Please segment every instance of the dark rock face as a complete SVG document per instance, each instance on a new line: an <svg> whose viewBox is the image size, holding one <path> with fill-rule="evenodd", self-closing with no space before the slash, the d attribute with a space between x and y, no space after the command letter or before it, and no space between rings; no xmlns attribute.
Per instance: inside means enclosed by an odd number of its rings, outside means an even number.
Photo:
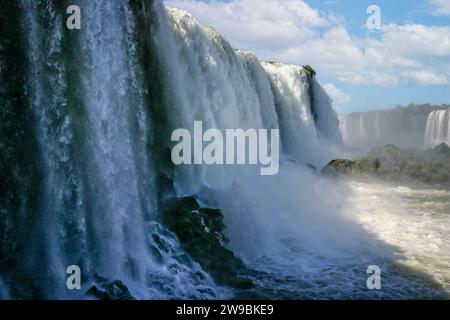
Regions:
<svg viewBox="0 0 450 320"><path fill-rule="evenodd" d="M340 174L346 173L350 173L353 168L355 164L355 162L350 160L342 159L335 159L337 160L332 160L327 166L323 168L321 172L323 175L330 176L336 176Z"/></svg>
<svg viewBox="0 0 450 320"><path fill-rule="evenodd" d="M432 152L437 156L450 156L450 147L445 143L443 143L433 148Z"/></svg>
<svg viewBox="0 0 450 320"><path fill-rule="evenodd" d="M175 198L168 202L164 207L163 223L173 232L177 235L184 249L191 257L201 265L204 270L211 274L218 284L227 285L239 289L248 289L253 287L253 283L245 278L249 271L241 260L234 255L232 251L226 248L225 245L228 241L223 234L224 227L223 216L220 210L206 208L202 208L194 197L187 197L185 198Z"/></svg>
<svg viewBox="0 0 450 320"><path fill-rule="evenodd" d="M303 68L307 74L309 79L311 79L316 76L316 72L311 66L307 65L303 66Z"/></svg>
<svg viewBox="0 0 450 320"><path fill-rule="evenodd" d="M136 300L131 294L128 288L119 280L109 282L103 278L99 283L91 287L86 293L87 296L93 297L102 300L124 301L129 300Z"/></svg>

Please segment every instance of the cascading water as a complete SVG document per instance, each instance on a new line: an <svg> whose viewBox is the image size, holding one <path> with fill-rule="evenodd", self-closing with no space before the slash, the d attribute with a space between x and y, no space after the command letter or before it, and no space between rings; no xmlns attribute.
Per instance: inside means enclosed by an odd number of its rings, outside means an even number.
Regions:
<svg viewBox="0 0 450 320"><path fill-rule="evenodd" d="M429 116L427 121L425 137L425 148L431 148L435 147L440 144L445 143L450 146L450 109L445 110L437 110L432 112Z"/></svg>
<svg viewBox="0 0 450 320"><path fill-rule="evenodd" d="M382 138L381 120L381 117L379 113L377 113L375 121L375 136L377 140L381 140Z"/></svg>
<svg viewBox="0 0 450 320"><path fill-rule="evenodd" d="M167 102L166 117L168 133L179 128L193 129L194 121L202 121L205 128L214 128L223 131L230 128L255 129L264 128L258 93L247 73L245 64L236 54L234 49L214 30L200 26L190 15L185 12L174 9L168 9L168 19L161 20L159 32L155 34L155 41L161 61L167 75ZM203 186L226 187L233 183L236 176L232 167L230 174L225 166L193 166L189 167L180 167L175 170L174 177L175 184L181 193L194 194ZM167 147L169 147L170 139L166 139ZM270 119L271 123L276 123L275 119ZM271 115L267 112L266 117Z"/></svg>
<svg viewBox="0 0 450 320"><path fill-rule="evenodd" d="M83 15L81 31L65 29L67 1L48 0L32 3L24 0L0 6L0 17L6 17L0 45L0 139L0 257L0 298L86 298L85 292L103 279L123 281L135 297L141 299L208 299L233 297L302 298L370 297L365 289L365 268L376 258L382 264L392 258L391 250L348 218L343 211L347 190L317 176L306 164L321 166L333 157L333 147L341 142L337 117L324 90L302 67L270 63L260 63L251 52L236 50L213 29L203 27L186 12L164 7L160 0L80 1ZM172 131L179 128L192 129L194 121L202 121L205 128L225 129L280 129L282 149L280 174L263 178L253 166L194 165L174 167L169 159ZM170 229L164 205L173 198L195 195L201 204L220 209L223 214L228 245L221 237L220 245L231 249L253 273L246 274L253 285L249 289L227 287L205 271L205 266L188 254L185 243ZM80 266L83 274L83 291L68 291L66 287L66 267L74 264ZM385 297L403 297L395 288L406 285L402 275L394 274ZM202 220L201 229L207 239L211 232ZM192 226L182 225L187 235Z"/></svg>
<svg viewBox="0 0 450 320"><path fill-rule="evenodd" d="M275 62L263 62L262 65L269 76L275 97L275 107L278 113L284 149L286 155L302 163L323 166L323 161L332 157L333 152L329 152L333 145L342 145L342 139L336 114L332 108L330 99L323 89L314 78L310 80L308 75L302 67L294 65L286 65Z"/></svg>
<svg viewBox="0 0 450 320"><path fill-rule="evenodd" d="M357 149L364 152L376 147L380 147L389 144L393 144L399 147L406 148L423 148L424 137L432 133L426 133L427 127L427 118L430 123L430 116L440 111L435 109L440 107L425 106L420 106L401 108L383 111L359 113L354 113L339 116L340 123L340 127L345 145L349 147ZM433 121L437 121L436 117Z"/></svg>
<svg viewBox="0 0 450 320"><path fill-rule="evenodd" d="M277 63L264 62L263 66L269 75L274 89L276 105L278 111L283 144L285 153L297 159L303 158L308 162L314 162L314 158L317 154L318 144L316 143L316 131L313 116L311 112L310 102L308 93L309 87L307 76L302 67L290 65L284 65Z"/></svg>
<svg viewBox="0 0 450 320"><path fill-rule="evenodd" d="M20 27L24 34L21 51L24 79L17 83L17 88L1 88L12 97L2 102L17 108L12 89L24 92L20 102L30 116L15 127L9 128L19 119L2 112L2 136L10 130L17 131L24 125L34 127L23 139L36 139L36 149L27 148L28 155L13 153L21 150L11 144L10 156L3 161L2 174L8 183L2 195L8 202L2 202L2 217L1 274L6 274L5 278L13 296L52 298L74 297L65 284L67 266L74 264L81 266L87 288L97 275L111 280L120 279L126 283L137 298L191 297L204 298L215 296L204 291L214 285L193 261L182 267L175 258L183 252L174 237L157 224L157 205L155 181L154 156L150 149L154 135L150 118L149 93L144 81L155 81L151 74L147 80L140 69L139 45L135 39L141 26L135 17L136 11L150 19L153 13L152 2L146 1L133 7L128 1L87 1L80 4L84 8L83 29L78 33L64 29L65 5L48 0L37 3L25 1L12 5L18 13L12 28ZM2 54L2 68L11 68L15 57ZM28 178L37 190L22 190ZM156 234L160 242L167 242L163 253L155 242ZM26 173L20 168L37 166ZM169 269L176 267L180 274ZM11 177L9 172L20 172ZM22 229L26 229L27 235L22 235ZM18 156L19 163L12 162Z"/></svg>
<svg viewBox="0 0 450 320"><path fill-rule="evenodd" d="M333 108L331 100L325 90L313 76L310 82L310 89L309 93L315 116L315 123L321 144L329 144L329 147L336 146L342 146L343 142L342 135L339 129L339 120Z"/></svg>

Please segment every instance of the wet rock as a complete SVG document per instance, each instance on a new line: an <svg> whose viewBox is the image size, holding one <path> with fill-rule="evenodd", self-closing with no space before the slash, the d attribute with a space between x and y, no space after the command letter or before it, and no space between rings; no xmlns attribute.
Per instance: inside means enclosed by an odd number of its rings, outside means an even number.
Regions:
<svg viewBox="0 0 450 320"><path fill-rule="evenodd" d="M355 166L355 162L350 160L342 159L335 159L337 160L332 160L328 165L324 167L321 171L322 174L328 176L336 176L340 174L346 173L350 173L354 167Z"/></svg>
<svg viewBox="0 0 450 320"><path fill-rule="evenodd" d="M316 72L311 66L307 65L303 66L303 68L308 76L309 79L311 79L316 76Z"/></svg>
<svg viewBox="0 0 450 320"><path fill-rule="evenodd" d="M102 278L98 283L90 288L86 293L86 295L92 297L96 298L100 300L112 300L119 301L132 300L136 300L131 294L128 288L124 285L122 281L117 280L110 282Z"/></svg>
<svg viewBox="0 0 450 320"><path fill-rule="evenodd" d="M450 148L446 143L442 143L434 148L433 149L432 151L434 155L439 156L450 156Z"/></svg>
<svg viewBox="0 0 450 320"><path fill-rule="evenodd" d="M245 278L249 271L241 260L235 256L233 252L225 247L228 241L223 233L225 227L223 221L223 215L220 210L208 208L202 208L195 197L187 197L185 198L175 198L169 201L164 207L163 222L170 230L176 234L187 253L196 261L213 277L218 284L226 285L240 289L247 289L253 287L253 283Z"/></svg>

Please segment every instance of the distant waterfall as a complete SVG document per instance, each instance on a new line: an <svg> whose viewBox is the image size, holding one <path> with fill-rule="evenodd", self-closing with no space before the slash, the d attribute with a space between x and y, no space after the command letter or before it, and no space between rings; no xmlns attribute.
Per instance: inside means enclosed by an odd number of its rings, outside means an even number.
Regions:
<svg viewBox="0 0 450 320"><path fill-rule="evenodd" d="M437 130L447 130L444 128L438 129L438 123L444 123L446 111L435 110L440 107L424 106L416 106L414 107L398 108L384 111L362 112L357 112L346 115L339 116L340 123L340 127L345 145L363 151L367 151L375 147L379 147L388 144L393 144L399 147L408 148L424 148L424 140L426 136L426 147L432 145L433 139L442 140L444 133Z"/></svg>
<svg viewBox="0 0 450 320"><path fill-rule="evenodd" d="M432 112L429 116L427 121L425 137L425 148L432 148L442 143L445 143L450 146L450 109L445 110L437 110Z"/></svg>

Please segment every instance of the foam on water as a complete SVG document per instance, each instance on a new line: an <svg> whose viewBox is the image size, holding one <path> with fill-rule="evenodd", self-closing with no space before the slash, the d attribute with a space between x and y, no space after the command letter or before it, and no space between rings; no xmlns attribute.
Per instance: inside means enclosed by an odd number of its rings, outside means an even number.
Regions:
<svg viewBox="0 0 450 320"><path fill-rule="evenodd" d="M258 181L258 192L245 182L235 185L235 189L221 193L217 200L224 211L232 249L259 273L254 276L257 294L270 298L305 299L391 299L448 298L450 293L449 280L450 253L448 243L450 223L450 192L434 190L415 190L405 187L395 187L357 182L339 182L319 179L305 173L302 168L292 164L282 166L279 176ZM371 265L378 265L382 271L382 291L367 290L367 268ZM298 189L298 180L309 186L309 190ZM266 191L271 193L270 199L262 196Z"/></svg>
<svg viewBox="0 0 450 320"><path fill-rule="evenodd" d="M350 184L354 194L350 201L351 205L350 210L353 214L355 219L369 232L375 235L381 240L395 247L398 255L396 260L409 267L427 274L450 293L450 192L439 190L417 190L406 187L401 187L354 182Z"/></svg>

